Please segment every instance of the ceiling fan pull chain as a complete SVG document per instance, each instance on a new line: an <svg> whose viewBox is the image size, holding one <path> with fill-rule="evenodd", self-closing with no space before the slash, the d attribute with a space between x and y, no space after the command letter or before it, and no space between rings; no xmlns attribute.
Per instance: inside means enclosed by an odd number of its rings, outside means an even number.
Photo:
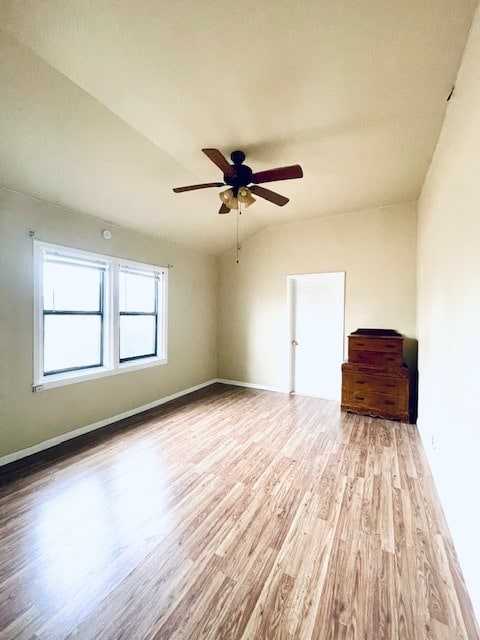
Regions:
<svg viewBox="0 0 480 640"><path fill-rule="evenodd" d="M239 252L240 248L239 241L239 222L241 211L241 203L239 203L239 207L237 211L237 215L236 234L236 263L239 264Z"/></svg>

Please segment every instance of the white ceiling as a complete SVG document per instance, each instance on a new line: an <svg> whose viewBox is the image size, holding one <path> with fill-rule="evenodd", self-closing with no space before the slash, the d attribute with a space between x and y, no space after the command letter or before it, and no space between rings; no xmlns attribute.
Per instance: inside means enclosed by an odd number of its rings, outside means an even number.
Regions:
<svg viewBox="0 0 480 640"><path fill-rule="evenodd" d="M0 184L33 196L197 250L217 254L234 247L235 214L217 215L220 202L217 188L174 195L172 187L221 180L221 173L201 151L202 147L217 147L227 156L238 147L247 153L246 163L256 171L297 163L303 165L304 179L264 184L291 199L283 208L260 199L242 214L241 233L245 237L270 225L417 200L442 123L448 94L454 82L477 0L193 0L0 0L1 29L0 34Z"/></svg>

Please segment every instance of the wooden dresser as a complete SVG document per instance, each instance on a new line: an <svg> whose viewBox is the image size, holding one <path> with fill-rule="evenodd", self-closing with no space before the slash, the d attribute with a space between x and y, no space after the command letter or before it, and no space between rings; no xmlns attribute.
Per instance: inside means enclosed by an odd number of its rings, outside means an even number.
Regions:
<svg viewBox="0 0 480 640"><path fill-rule="evenodd" d="M348 361L342 365L342 410L367 415L409 422L409 372L407 366L403 364L403 336L394 330L384 329L359 329L348 336Z"/></svg>

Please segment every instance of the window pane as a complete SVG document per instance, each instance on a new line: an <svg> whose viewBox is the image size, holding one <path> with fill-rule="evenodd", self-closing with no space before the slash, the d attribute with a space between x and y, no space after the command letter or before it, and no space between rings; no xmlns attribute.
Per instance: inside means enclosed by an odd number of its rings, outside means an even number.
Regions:
<svg viewBox="0 0 480 640"><path fill-rule="evenodd" d="M101 337L101 317L95 316L45 315L44 320L44 373L72 368L81 367L85 368L102 364Z"/></svg>
<svg viewBox="0 0 480 640"><path fill-rule="evenodd" d="M153 274L147 274L125 271L121 270L119 276L119 299L120 311L129 312L136 312L155 313L155 294L157 281Z"/></svg>
<svg viewBox="0 0 480 640"><path fill-rule="evenodd" d="M94 311L98 311L100 307L100 291L102 270L91 267L65 263L60 263L45 261L43 272L44 310Z"/></svg>
<svg viewBox="0 0 480 640"><path fill-rule="evenodd" d="M122 360L127 358L138 357L149 355L156 355L155 350L155 316L120 316L120 359Z"/></svg>

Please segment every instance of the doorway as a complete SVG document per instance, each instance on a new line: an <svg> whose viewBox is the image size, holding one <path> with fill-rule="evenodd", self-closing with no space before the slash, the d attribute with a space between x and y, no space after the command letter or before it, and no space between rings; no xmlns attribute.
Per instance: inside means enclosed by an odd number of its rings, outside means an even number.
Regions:
<svg viewBox="0 0 480 640"><path fill-rule="evenodd" d="M326 273L292 276L287 276L290 314L291 376L290 390L295 393L339 401L341 397L341 365L344 359L344 319L345 273L341 272Z"/></svg>

